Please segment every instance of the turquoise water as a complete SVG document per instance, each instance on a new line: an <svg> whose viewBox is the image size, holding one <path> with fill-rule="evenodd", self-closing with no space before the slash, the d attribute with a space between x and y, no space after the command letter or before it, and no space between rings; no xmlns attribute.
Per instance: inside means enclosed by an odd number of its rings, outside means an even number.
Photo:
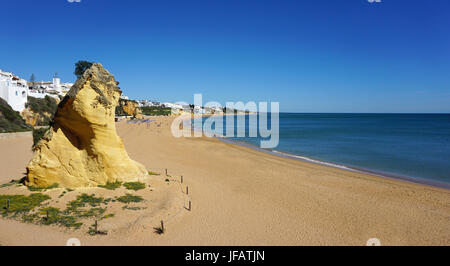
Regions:
<svg viewBox="0 0 450 266"><path fill-rule="evenodd" d="M332 163L337 165L370 171L382 174L450 184L450 114L312 114L280 113L280 137L278 147L271 149L275 151L305 157L315 160ZM247 143L255 146L259 146L261 138L248 138L248 116L246 116L246 137L230 139Z"/></svg>

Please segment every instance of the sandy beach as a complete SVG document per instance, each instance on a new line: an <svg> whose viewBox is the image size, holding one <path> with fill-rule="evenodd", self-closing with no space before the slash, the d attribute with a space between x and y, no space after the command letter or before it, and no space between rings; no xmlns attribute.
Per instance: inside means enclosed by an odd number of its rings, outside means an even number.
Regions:
<svg viewBox="0 0 450 266"><path fill-rule="evenodd" d="M127 212L116 210L116 218L110 221L110 230L107 236L90 236L81 230L73 231L53 226L48 227L22 223L18 221L0 218L0 245L65 245L68 238L78 237L83 245L312 245L349 245L364 246L369 238L378 238L382 245L450 245L450 190L363 174L281 157L244 147L223 142L214 138L174 138L170 131L171 118L153 116L150 124L129 123L122 121L116 124L119 133L131 158L145 165L147 169L161 174L161 176L152 176L146 182L154 188L154 192L140 192L159 203L156 207L149 202L148 209L131 215ZM31 158L32 137L20 137L12 139L0 139L0 184L22 178L26 165ZM153 228L162 219L166 219L166 232L161 235L155 234ZM97 188L82 189L87 192L107 195L108 191ZM23 187L1 191L1 194L27 190ZM192 211L186 209L186 200L192 200ZM167 169L171 182L166 182L165 169ZM71 199L70 194L67 199L62 199L60 205ZM58 191L49 191L57 196ZM190 192L186 196L186 185ZM118 195L124 191L113 191ZM184 183L179 183L182 175Z"/></svg>

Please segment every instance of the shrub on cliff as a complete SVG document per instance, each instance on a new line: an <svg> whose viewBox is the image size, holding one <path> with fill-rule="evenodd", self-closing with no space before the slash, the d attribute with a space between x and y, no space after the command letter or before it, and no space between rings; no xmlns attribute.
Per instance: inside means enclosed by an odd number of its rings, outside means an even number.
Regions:
<svg viewBox="0 0 450 266"><path fill-rule="evenodd" d="M26 123L19 113L13 110L4 99L0 98L0 133L21 132L27 131L31 131L32 127L26 124Z"/></svg>
<svg viewBox="0 0 450 266"><path fill-rule="evenodd" d="M33 129L33 147L35 147L38 142L43 138L45 134L48 130L48 128L41 128L39 129Z"/></svg>
<svg viewBox="0 0 450 266"><path fill-rule="evenodd" d="M43 119L39 121L38 121L36 125L37 126L48 126L53 118L54 114L56 113L57 107L58 106L57 101L53 98L47 95L46 97L42 99L40 98L28 97L28 101L26 105L27 109L29 107L34 114L39 114L39 116Z"/></svg>
<svg viewBox="0 0 450 266"><path fill-rule="evenodd" d="M116 106L115 111L115 115L118 116L126 116L128 115L124 110L122 106Z"/></svg>
<svg viewBox="0 0 450 266"><path fill-rule="evenodd" d="M92 62L80 60L76 63L75 64L75 69L74 74L78 77L76 78L80 78L86 70L90 68L93 64Z"/></svg>

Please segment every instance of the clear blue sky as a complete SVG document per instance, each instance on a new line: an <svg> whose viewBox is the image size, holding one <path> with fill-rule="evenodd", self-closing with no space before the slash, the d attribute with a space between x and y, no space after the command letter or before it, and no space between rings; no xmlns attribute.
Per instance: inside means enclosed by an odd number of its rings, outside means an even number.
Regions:
<svg viewBox="0 0 450 266"><path fill-rule="evenodd" d="M193 93L203 93L205 100L225 101L279 101L281 111L300 112L450 112L450 0L384 0L380 3L370 3L366 0L298 0L294 1L234 0L177 1L109 0L83 0L79 3L70 3L66 0L13 0L1 2L0 68L13 72L28 79L33 72L38 80L50 80L54 72L58 72L63 81L74 82L74 63L80 59L100 62L117 77L125 94L135 99L193 102Z"/></svg>

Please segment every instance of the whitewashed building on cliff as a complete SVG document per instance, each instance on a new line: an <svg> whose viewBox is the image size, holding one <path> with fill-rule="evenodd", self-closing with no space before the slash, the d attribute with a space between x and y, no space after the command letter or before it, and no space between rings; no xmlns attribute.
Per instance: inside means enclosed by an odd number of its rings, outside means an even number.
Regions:
<svg viewBox="0 0 450 266"><path fill-rule="evenodd" d="M24 110L28 95L29 91L26 79L22 79L15 75L9 72L4 72L0 69L0 97L4 99L12 108L14 110L20 112Z"/></svg>
<svg viewBox="0 0 450 266"><path fill-rule="evenodd" d="M43 98L47 95L55 98L60 96L64 96L70 89L73 85L73 83L61 83L61 81L59 77L58 77L56 73L52 81L45 81L35 82L29 85L31 85L29 95L32 97L39 98Z"/></svg>

